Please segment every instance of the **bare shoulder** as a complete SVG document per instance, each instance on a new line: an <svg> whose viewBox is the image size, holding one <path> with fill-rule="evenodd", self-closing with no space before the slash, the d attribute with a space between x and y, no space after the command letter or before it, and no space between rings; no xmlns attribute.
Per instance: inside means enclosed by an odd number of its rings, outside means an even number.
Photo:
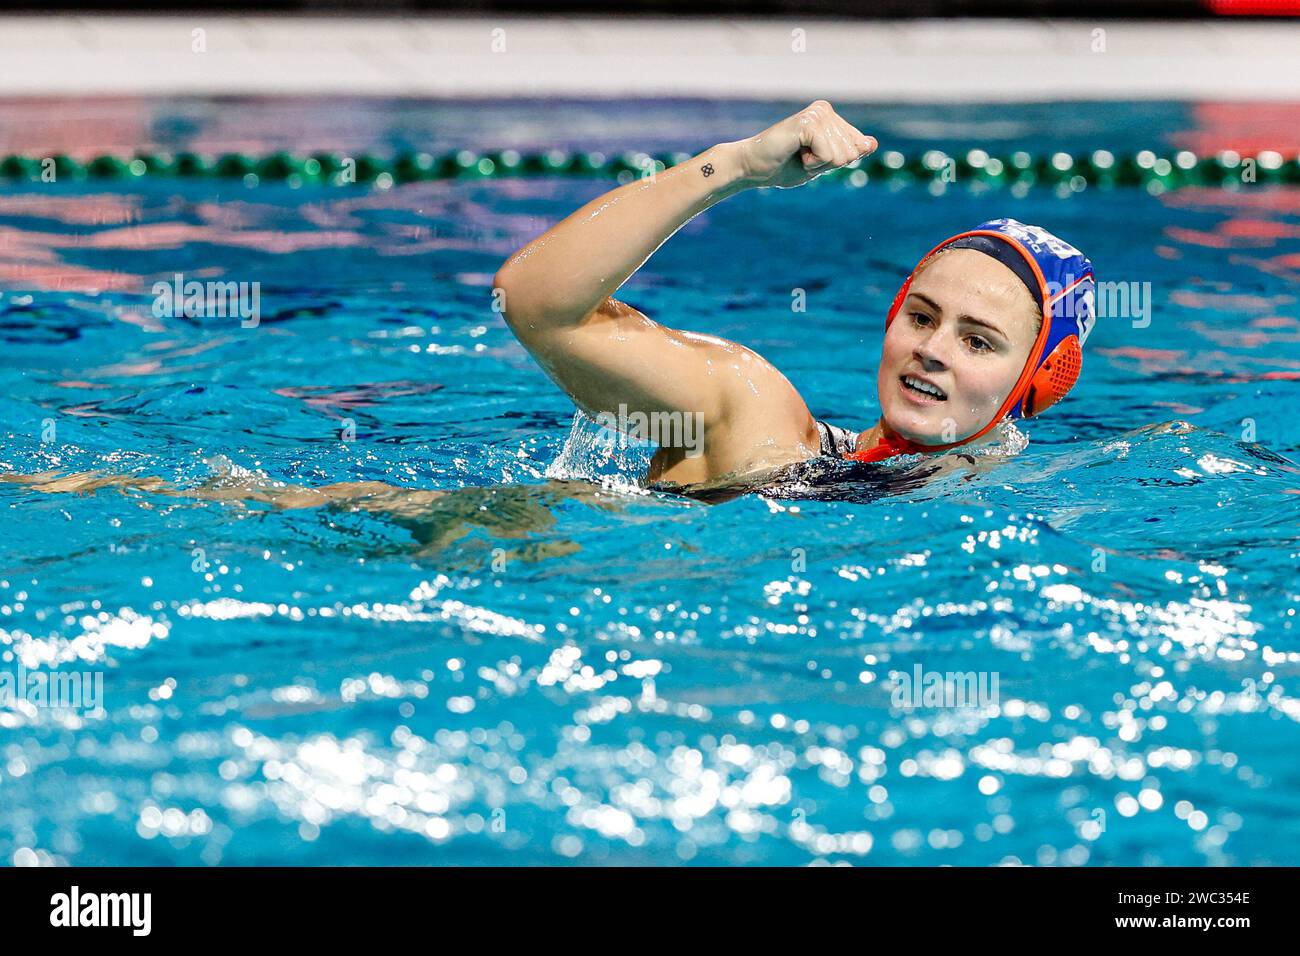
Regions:
<svg viewBox="0 0 1300 956"><path fill-rule="evenodd" d="M684 484L710 480L726 475L751 473L807 459L819 453L820 443L815 422L797 388L771 363L754 350L724 339L687 332L694 345L708 351L708 373L714 380L722 399L716 419L704 423L703 453L693 458L675 449L661 449L652 464L649 479L673 481Z"/></svg>

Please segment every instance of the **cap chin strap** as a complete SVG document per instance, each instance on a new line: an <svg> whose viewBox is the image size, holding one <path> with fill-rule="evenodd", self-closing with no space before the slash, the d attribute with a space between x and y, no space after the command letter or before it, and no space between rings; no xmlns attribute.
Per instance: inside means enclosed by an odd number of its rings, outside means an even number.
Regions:
<svg viewBox="0 0 1300 956"><path fill-rule="evenodd" d="M870 463L882 461L900 455L929 453L947 450L967 444L986 433L990 428L986 428L964 440L940 445L929 445L915 442L897 434L886 424L882 424L884 433L875 446L866 450L852 452L844 456L846 460Z"/></svg>
<svg viewBox="0 0 1300 956"><path fill-rule="evenodd" d="M876 462L900 455L921 453L931 450L929 447L916 443L897 434L882 420L882 434L875 446L870 449L852 452L844 457L848 460L870 463Z"/></svg>

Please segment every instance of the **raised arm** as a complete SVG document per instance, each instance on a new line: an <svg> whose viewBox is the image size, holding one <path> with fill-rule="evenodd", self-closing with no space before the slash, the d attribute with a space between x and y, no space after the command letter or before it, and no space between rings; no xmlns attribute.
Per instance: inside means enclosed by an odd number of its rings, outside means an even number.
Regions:
<svg viewBox="0 0 1300 956"><path fill-rule="evenodd" d="M855 160L875 149L875 141L847 124L825 101L820 101L749 139L714 146L683 164L622 186L592 201L511 256L495 276L507 323L554 381L589 415L678 413L702 416L705 454L688 469L694 481L731 471L757 459L807 457L795 449L814 430L806 407L786 378L754 352L726 340L665 327L611 296L683 223L720 201L754 186L794 187Z"/></svg>

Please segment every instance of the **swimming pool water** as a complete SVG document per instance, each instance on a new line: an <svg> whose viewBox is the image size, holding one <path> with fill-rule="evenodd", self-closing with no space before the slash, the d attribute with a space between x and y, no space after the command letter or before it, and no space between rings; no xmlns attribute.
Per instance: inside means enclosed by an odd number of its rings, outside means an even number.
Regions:
<svg viewBox="0 0 1300 956"><path fill-rule="evenodd" d="M491 310L491 277L506 255L610 184L554 179L429 183L376 192L186 183L10 185L0 200L0 475L85 471L159 478L185 489L249 472L300 485L369 480L450 494L383 513L328 507L288 510L131 490L60 494L25 482L0 483L0 669L103 673L103 717L0 702L0 860L22 864L548 864L1297 864L1300 829L1297 585L1300 204L1293 190L983 194L828 185L741 195L696 218L650 260L619 295L662 321L743 341L784 370L820 417L851 427L870 423L883 314L903 274L937 238L1000 214L1046 225L1090 254L1101 280L1150 283L1151 319L1102 318L1089 341L1081 387L1028 431L1026 450L975 475L818 501L750 496L715 506L635 490L636 456L602 457L584 426ZM175 275L260 282L261 319L155 317L151 285ZM892 688L917 669L996 677L997 699L980 707L898 706ZM505 146L518 110L441 106L442 115ZM656 143L708 145L742 130L684 136L657 106L640 114ZM949 111L863 113L967 136ZM1050 135L1043 110L1009 108L1007 139ZM1160 135L1194 121L1169 106ZM781 117L780 105L746 104L745 116ZM792 289L807 289L808 312L790 312ZM627 147L647 148L622 110ZM389 114L380 143L404 136ZM694 108L701 124L733 107ZM229 106L194 124L232 122Z"/></svg>

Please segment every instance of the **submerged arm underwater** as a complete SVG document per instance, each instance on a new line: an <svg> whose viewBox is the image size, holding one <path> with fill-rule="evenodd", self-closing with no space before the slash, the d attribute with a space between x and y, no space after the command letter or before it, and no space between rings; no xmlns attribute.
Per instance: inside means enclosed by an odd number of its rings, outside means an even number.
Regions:
<svg viewBox="0 0 1300 956"><path fill-rule="evenodd" d="M91 494L111 490L126 494L137 492L190 502L217 502L246 509L260 505L275 511L327 508L345 512L364 512L383 518L409 531L417 545L416 556L436 554L478 528L494 538L524 542L502 553L505 558L533 560L579 550L577 544L564 539L525 540L532 535L549 531L556 526L555 508L569 500L610 511L623 507L617 495L582 481L553 481L540 485L513 485L434 490L408 488L377 481L340 482L314 487L279 483L256 474L223 474L193 488L180 488L159 477L108 474L97 470L62 474L54 471L28 474L20 473L0 474L0 485L18 486L43 494Z"/></svg>

